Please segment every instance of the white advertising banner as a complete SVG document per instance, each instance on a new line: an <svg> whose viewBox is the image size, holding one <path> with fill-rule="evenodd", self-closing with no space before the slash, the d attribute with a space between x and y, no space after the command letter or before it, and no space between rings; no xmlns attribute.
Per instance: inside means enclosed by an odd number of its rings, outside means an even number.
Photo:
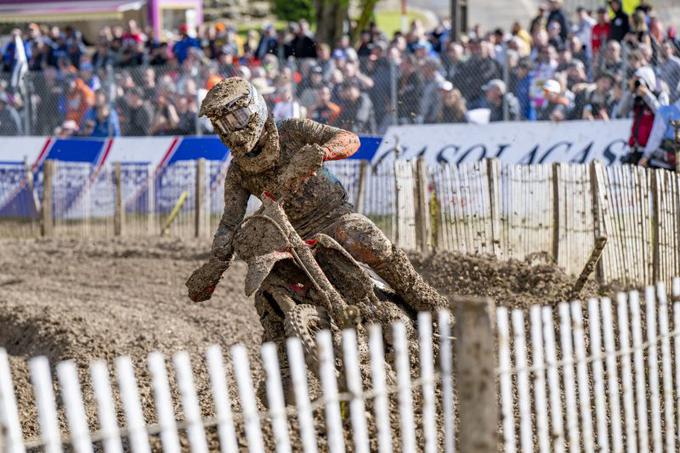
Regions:
<svg viewBox="0 0 680 453"><path fill-rule="evenodd" d="M373 159L373 164L380 164L392 160L399 148L399 157L409 159L424 156L429 163L442 163L459 164L477 161L486 158L499 158L503 164L537 164L557 162L582 163L597 159L608 165L619 163L621 158L628 150L627 141L631 125L630 120L605 121L529 122L508 122L483 125L463 124L444 124L393 126L388 129Z"/></svg>

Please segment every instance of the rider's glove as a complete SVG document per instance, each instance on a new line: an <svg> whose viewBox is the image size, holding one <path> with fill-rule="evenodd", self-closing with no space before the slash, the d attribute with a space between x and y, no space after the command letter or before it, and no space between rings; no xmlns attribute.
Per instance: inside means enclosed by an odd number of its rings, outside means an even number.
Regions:
<svg viewBox="0 0 680 453"><path fill-rule="evenodd" d="M186 281L185 285L188 289L188 294L190 299L195 302L201 302L210 299L221 276L228 267L228 262L220 261L212 257L209 261L193 272L189 279Z"/></svg>

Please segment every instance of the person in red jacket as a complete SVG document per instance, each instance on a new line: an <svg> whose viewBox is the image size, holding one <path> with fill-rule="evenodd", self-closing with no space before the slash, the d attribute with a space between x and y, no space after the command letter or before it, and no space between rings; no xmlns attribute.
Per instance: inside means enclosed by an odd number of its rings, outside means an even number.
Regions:
<svg viewBox="0 0 680 453"><path fill-rule="evenodd" d="M607 13L607 10L604 6L597 9L597 22L593 27L591 33L591 42L592 54L596 59L602 46L607 40L610 32L610 25Z"/></svg>

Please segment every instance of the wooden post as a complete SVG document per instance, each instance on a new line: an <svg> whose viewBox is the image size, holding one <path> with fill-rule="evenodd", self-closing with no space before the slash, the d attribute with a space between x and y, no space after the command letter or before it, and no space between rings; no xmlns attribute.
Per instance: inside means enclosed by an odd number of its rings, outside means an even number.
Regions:
<svg viewBox="0 0 680 453"><path fill-rule="evenodd" d="M554 163L552 166L552 174L553 178L552 185L553 198L552 215L552 253L553 259L556 264L559 264L560 240L560 232L561 224L560 220L561 208L560 186L561 180L560 176L561 172L561 163Z"/></svg>
<svg viewBox="0 0 680 453"><path fill-rule="evenodd" d="M151 236L155 234L156 223L155 200L155 173L152 165L150 163L147 168L147 234Z"/></svg>
<svg viewBox="0 0 680 453"><path fill-rule="evenodd" d="M205 197L206 165L206 159L201 158L196 161L195 201L195 237L202 237L205 233L205 218L206 220L205 212L206 208Z"/></svg>
<svg viewBox="0 0 680 453"><path fill-rule="evenodd" d="M47 237L54 235L53 211L52 209L53 197L53 186L56 163L52 160L46 160L43 166L43 196L41 204L41 235Z"/></svg>
<svg viewBox="0 0 680 453"><path fill-rule="evenodd" d="M496 343L494 329L495 314L493 301L487 298L461 297L454 299L452 310L455 306L456 319L455 330L456 384L459 390L458 399L460 419L459 430L460 452L495 453L498 449L497 443L498 415L498 400L496 385Z"/></svg>
<svg viewBox="0 0 680 453"><path fill-rule="evenodd" d="M500 161L497 159L486 159L489 196L490 204L492 250L495 256L499 256L502 254L501 241L501 233L500 214L501 204L500 181Z"/></svg>
<svg viewBox="0 0 680 453"><path fill-rule="evenodd" d="M402 215L400 215L400 204L401 198L402 188L399 175L399 161L395 159L393 166L394 170L394 182L395 186L394 199L395 202L394 207L395 207L394 214L394 242L397 246L401 246L401 238L402 232L401 221Z"/></svg>
<svg viewBox="0 0 680 453"><path fill-rule="evenodd" d="M355 205L357 213L364 214L364 202L366 187L366 182L369 165L369 160L361 160L356 198Z"/></svg>
<svg viewBox="0 0 680 453"><path fill-rule="evenodd" d="M652 206L651 229L652 259L652 267L653 281L655 282L659 281L661 272L660 259L660 216L661 212L660 205L659 178L663 176L659 173L666 170L651 169L651 184Z"/></svg>
<svg viewBox="0 0 680 453"><path fill-rule="evenodd" d="M598 175L598 165L602 164L598 161L592 161L589 168L590 174L591 195L592 203L593 231L595 240L600 237L606 236L605 232L600 224L600 216L602 208L600 201L600 183ZM599 260L596 267L597 271L596 274L598 282L603 282L605 278L603 260Z"/></svg>
<svg viewBox="0 0 680 453"><path fill-rule="evenodd" d="M416 203L417 207L416 228L417 246L419 251L429 253L432 249L432 231L430 219L428 196L428 190L429 180L427 172L427 165L424 157L419 157L416 163Z"/></svg>
<svg viewBox="0 0 680 453"><path fill-rule="evenodd" d="M114 175L113 173L114 189L114 236L122 236L123 232L124 217L125 215L122 191L122 175L121 162L114 162Z"/></svg>

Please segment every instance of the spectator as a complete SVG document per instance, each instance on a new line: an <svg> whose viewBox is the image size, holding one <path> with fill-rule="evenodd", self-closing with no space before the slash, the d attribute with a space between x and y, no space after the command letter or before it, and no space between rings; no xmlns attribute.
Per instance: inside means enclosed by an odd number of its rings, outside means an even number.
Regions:
<svg viewBox="0 0 680 453"><path fill-rule="evenodd" d="M334 125L340 114L341 110L339 106L331 101L331 90L326 86L321 86L317 91L316 103L309 111L309 118L320 123L330 125Z"/></svg>
<svg viewBox="0 0 680 453"><path fill-rule="evenodd" d="M551 79L545 82L543 86L544 96L545 101L541 106L537 114L538 120L559 122L568 119L571 111L572 105L567 96L563 95L563 91L560 84L557 80Z"/></svg>
<svg viewBox="0 0 680 453"><path fill-rule="evenodd" d="M321 43L317 48L317 65L322 68L324 81L329 81L332 74L335 68L334 60L331 57L331 50L329 44Z"/></svg>
<svg viewBox="0 0 680 453"><path fill-rule="evenodd" d="M562 42L566 41L570 28L569 23L565 14L562 8L562 0L549 0L549 5L550 11L547 18L547 22L549 26L553 23L559 23L559 34Z"/></svg>
<svg viewBox="0 0 680 453"><path fill-rule="evenodd" d="M289 83L280 90L280 95L278 101L276 101L272 114L275 121L280 121L288 119L302 118L306 117L305 109L293 96L292 88Z"/></svg>
<svg viewBox="0 0 680 453"><path fill-rule="evenodd" d="M675 102L680 96L680 58L678 58L676 49L670 40L665 40L661 46L660 57L660 63L658 67L659 77L669 86L671 97L671 102Z"/></svg>
<svg viewBox="0 0 680 453"><path fill-rule="evenodd" d="M605 56L600 65L600 72L607 72L619 77L623 77L624 62L621 55L621 44L616 41L609 41L606 46Z"/></svg>
<svg viewBox="0 0 680 453"><path fill-rule="evenodd" d="M12 136L21 135L22 131L20 118L16 110L10 105L8 95L4 92L0 92L0 136Z"/></svg>
<svg viewBox="0 0 680 453"><path fill-rule="evenodd" d="M597 22L596 20L591 17L589 12L585 7L580 6L576 8L577 21L573 28L573 36L577 37L587 48L592 50L591 45L593 37L593 29Z"/></svg>
<svg viewBox="0 0 680 453"><path fill-rule="evenodd" d="M599 7L597 10L597 15L596 24L592 27L591 42L591 51L596 58L599 54L603 44L608 40L610 32L609 18L605 7Z"/></svg>
<svg viewBox="0 0 680 453"><path fill-rule="evenodd" d="M67 82L66 102L67 102L65 119L74 121L78 124L80 124L84 115L94 104L94 92L86 85L82 79L75 77L70 77Z"/></svg>
<svg viewBox="0 0 680 453"><path fill-rule="evenodd" d="M610 28L609 39L621 42L630 31L630 27L628 15L623 10L621 0L610 0L609 4L613 13L613 17L610 23Z"/></svg>
<svg viewBox="0 0 680 453"><path fill-rule="evenodd" d="M544 3L540 3L538 7L538 11L536 16L531 20L529 27L529 32L533 35L537 31L546 28L547 24L547 5Z"/></svg>
<svg viewBox="0 0 680 453"><path fill-rule="evenodd" d="M319 66L314 66L310 71L309 82L306 87L299 96L300 104L307 109L308 109L317 103L317 97L319 88L324 85L323 78L323 69Z"/></svg>
<svg viewBox="0 0 680 453"><path fill-rule="evenodd" d="M454 80L457 72L464 58L464 49L462 45L454 41L449 41L446 46L446 51L442 56L442 62L444 75L446 79L450 81Z"/></svg>
<svg viewBox="0 0 680 453"><path fill-rule="evenodd" d="M341 95L342 100L340 106L341 112L337 120L337 126L344 129L357 133L373 134L376 128L373 106L370 99L367 94L361 92L357 83L350 81L345 81L342 86Z"/></svg>
<svg viewBox="0 0 680 453"><path fill-rule="evenodd" d="M77 136L79 132L79 128L77 123L73 120L67 120L62 123L64 124L58 126L55 130L53 134L60 138L67 138Z"/></svg>
<svg viewBox="0 0 680 453"><path fill-rule="evenodd" d="M128 89L125 95L125 121L123 127L124 134L128 136L143 136L149 134L151 121L153 117L153 112L150 104L146 101L140 88L133 87Z"/></svg>
<svg viewBox="0 0 680 453"><path fill-rule="evenodd" d="M482 41L478 39L474 39L469 42L470 57L461 67L453 81L454 86L458 88L466 99L469 108L476 108L483 102L482 95L482 86L491 80L496 79L501 77L501 68L497 61L490 57L488 43Z"/></svg>
<svg viewBox="0 0 680 453"><path fill-rule="evenodd" d="M511 92L507 92L505 83L499 79L493 79L482 87L485 94L485 107L490 110L489 122L494 122L507 120L510 121L519 121L521 118L520 109L520 105L517 99ZM504 115L507 109L507 117Z"/></svg>
<svg viewBox="0 0 680 453"><path fill-rule="evenodd" d="M293 23L290 27L290 31L294 36L290 44L293 56L300 59L311 58L317 58L316 43L309 30L309 24L304 20L300 20L297 24Z"/></svg>
<svg viewBox="0 0 680 453"><path fill-rule="evenodd" d="M422 95L423 85L422 77L418 72L415 63L415 58L411 55L406 55L402 61L401 66L401 72L399 80L398 93L398 98L400 101L398 104L398 119L401 124L413 123L420 114L420 100Z"/></svg>
<svg viewBox="0 0 680 453"><path fill-rule="evenodd" d="M190 101L187 96L180 96L177 100L177 106L176 108L178 120L175 134L184 135L191 135L196 133L197 127L197 111L196 104Z"/></svg>
<svg viewBox="0 0 680 453"><path fill-rule="evenodd" d="M43 135L48 135L52 134L56 127L61 124L63 113L63 108L64 88L62 84L59 80L56 68L48 65L39 76L37 74L34 80L34 86L36 93L35 99L36 123L35 133Z"/></svg>
<svg viewBox="0 0 680 453"><path fill-rule="evenodd" d="M641 159L639 165L676 170L677 147L674 121L680 121L680 102L675 102L674 104L660 107L656 114L650 136L646 145Z"/></svg>
<svg viewBox="0 0 680 453"><path fill-rule="evenodd" d="M17 37L24 48L25 55L28 61L32 58L32 51L30 41L21 41L22 35L21 30L17 28L12 30L9 41L3 50L2 58L3 70L7 72L12 72L18 60L17 43ZM19 45L19 50L22 48Z"/></svg>
<svg viewBox="0 0 680 453"><path fill-rule="evenodd" d="M438 62L435 58L430 58L422 65L423 83L423 89L420 101L419 115L416 120L417 123L432 123L436 122L438 112L440 108L441 97L438 91L440 84L444 80L438 70L439 66Z"/></svg>
<svg viewBox="0 0 680 453"><path fill-rule="evenodd" d="M95 94L95 105L84 115L83 122L81 127L82 131L82 135L98 137L120 136L120 125L118 115L116 111L111 109L111 106L104 90L98 90Z"/></svg>
<svg viewBox="0 0 680 453"><path fill-rule="evenodd" d="M521 118L527 120L536 120L536 115L534 105L531 98L531 91L533 83L533 77L531 61L527 58L523 58L519 60L517 67L511 72L511 79L510 90L515 96L519 102Z"/></svg>
<svg viewBox="0 0 680 453"><path fill-rule="evenodd" d="M181 24L179 30L180 36L180 40L175 43L172 49L174 56L177 60L179 64L182 64L189 54L190 49L194 48L201 50L201 45L199 40L189 35L189 26L186 24Z"/></svg>
<svg viewBox="0 0 680 453"><path fill-rule="evenodd" d="M454 88L452 83L448 81L443 81L440 85L440 91L442 94L441 108L437 119L439 123L462 123L466 121L466 116L467 110L465 100L460 91Z"/></svg>
<svg viewBox="0 0 680 453"><path fill-rule="evenodd" d="M598 76L594 83L579 92L576 99L574 117L590 120L607 120L611 118L615 103L615 99L612 90L616 82L615 78L611 73L604 72Z"/></svg>
<svg viewBox="0 0 680 453"><path fill-rule="evenodd" d="M537 59L531 74L532 84L530 91L531 100L536 109L540 109L545 101L543 85L549 80L554 78L558 64L556 57L556 52L554 47L550 46L545 46L539 50Z"/></svg>
<svg viewBox="0 0 680 453"><path fill-rule="evenodd" d="M151 126L149 131L151 135L173 135L177 133L179 122L179 116L175 106L170 99L170 93L160 93L156 100L156 109L153 118L151 122Z"/></svg>

